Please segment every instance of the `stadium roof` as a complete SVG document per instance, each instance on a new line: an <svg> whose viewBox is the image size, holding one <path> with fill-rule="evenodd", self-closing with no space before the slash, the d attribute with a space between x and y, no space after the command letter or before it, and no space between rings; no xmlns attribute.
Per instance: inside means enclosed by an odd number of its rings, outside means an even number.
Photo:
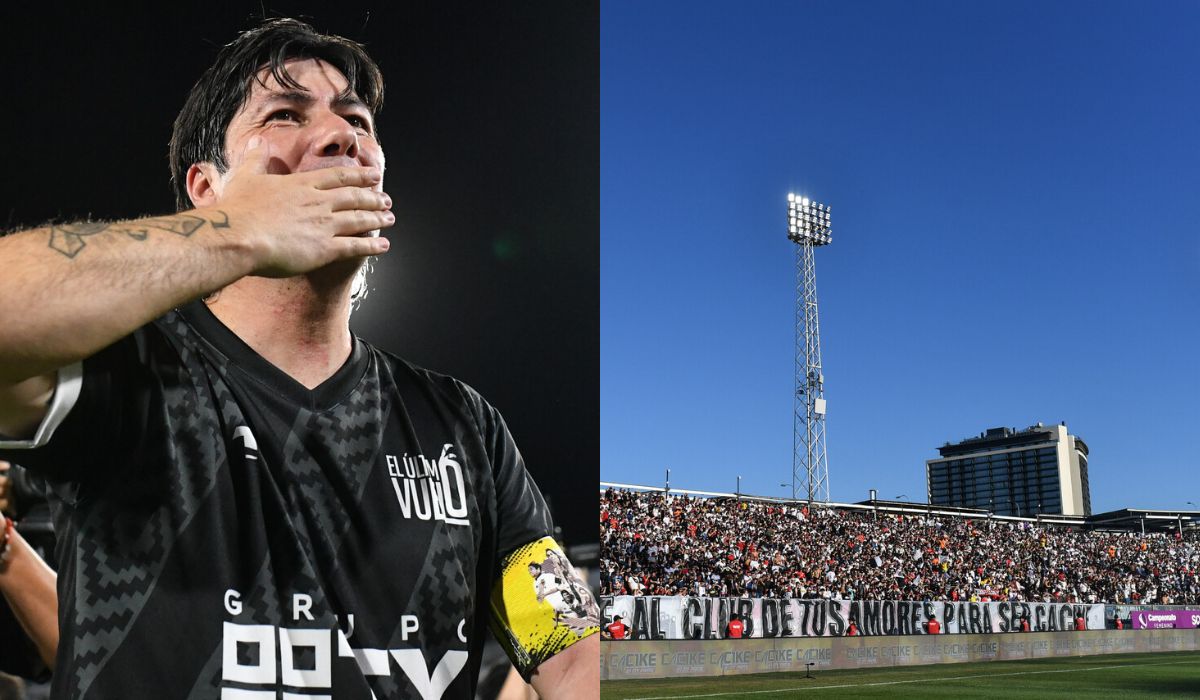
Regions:
<svg viewBox="0 0 1200 700"><path fill-rule="evenodd" d="M1192 530L1200 528L1200 511L1153 510L1141 509L1121 509L1091 516L1087 519L1089 527L1099 529L1140 530L1160 532L1174 530Z"/></svg>

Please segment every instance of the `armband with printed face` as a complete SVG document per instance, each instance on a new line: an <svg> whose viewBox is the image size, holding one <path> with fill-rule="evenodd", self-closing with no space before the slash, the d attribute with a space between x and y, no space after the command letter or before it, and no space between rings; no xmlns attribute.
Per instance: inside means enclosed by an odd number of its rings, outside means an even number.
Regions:
<svg viewBox="0 0 1200 700"><path fill-rule="evenodd" d="M527 680L540 663L586 637L600 631L599 608L585 581L577 574L556 542L549 536L516 549L504 562L500 579L493 588L491 599L491 624L494 632L523 678Z"/></svg>

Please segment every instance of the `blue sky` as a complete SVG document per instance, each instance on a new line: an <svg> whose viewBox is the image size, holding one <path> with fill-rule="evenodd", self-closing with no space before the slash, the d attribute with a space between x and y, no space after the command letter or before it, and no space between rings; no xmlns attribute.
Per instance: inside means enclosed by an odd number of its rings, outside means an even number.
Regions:
<svg viewBox="0 0 1200 700"><path fill-rule="evenodd" d="M995 427L1064 422L1089 444L1093 509L1180 508L1200 499L1195 439L1200 432L1200 78L1200 5L1189 3L878 2L732 3L604 2L601 13L601 480L658 484L669 466L674 487L732 491L739 473L746 493L780 496L791 475L795 247L785 237L787 191L800 192L832 206L833 244L817 251L831 493L835 501L864 500L869 489L924 501L924 465L940 445Z"/></svg>

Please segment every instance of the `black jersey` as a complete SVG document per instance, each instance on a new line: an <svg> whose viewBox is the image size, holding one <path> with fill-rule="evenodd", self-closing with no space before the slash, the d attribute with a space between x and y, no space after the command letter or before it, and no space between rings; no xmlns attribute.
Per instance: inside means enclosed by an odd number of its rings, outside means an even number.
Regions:
<svg viewBox="0 0 1200 700"><path fill-rule="evenodd" d="M77 389L59 388L60 393L79 393L46 444L26 450L0 449L0 454L45 476L60 499L57 516L61 639L54 681L55 697L92 698L385 698L470 698L490 615L503 637L504 615L490 599L508 554L530 547L553 531L546 506L499 414L473 390L454 379L423 370L356 339L351 357L333 377L310 391L262 358L198 302L169 313L85 361ZM546 656L515 658L524 673Z"/></svg>

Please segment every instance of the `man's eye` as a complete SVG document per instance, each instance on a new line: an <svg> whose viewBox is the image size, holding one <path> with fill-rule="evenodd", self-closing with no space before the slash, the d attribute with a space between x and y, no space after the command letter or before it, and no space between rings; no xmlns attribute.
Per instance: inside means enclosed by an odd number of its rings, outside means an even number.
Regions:
<svg viewBox="0 0 1200 700"><path fill-rule="evenodd" d="M267 121L283 120L284 121L298 121L298 114L292 110L278 110L267 116Z"/></svg>
<svg viewBox="0 0 1200 700"><path fill-rule="evenodd" d="M347 122L356 128L360 128L370 133L370 126L368 122L365 118L355 115L350 115L346 117Z"/></svg>

